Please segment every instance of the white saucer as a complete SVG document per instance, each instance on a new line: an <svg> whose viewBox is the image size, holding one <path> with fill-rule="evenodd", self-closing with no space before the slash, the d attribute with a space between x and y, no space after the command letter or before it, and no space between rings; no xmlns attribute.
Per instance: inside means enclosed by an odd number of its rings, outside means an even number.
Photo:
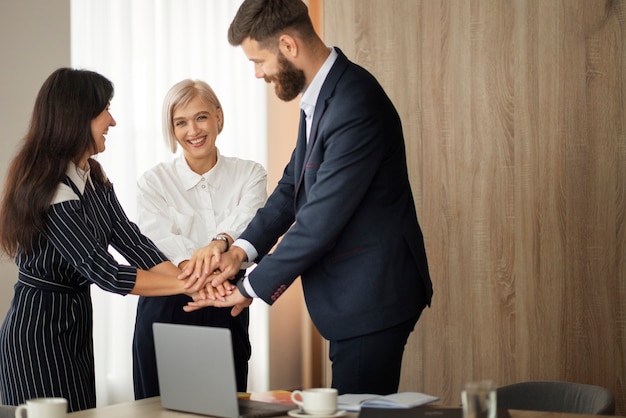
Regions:
<svg viewBox="0 0 626 418"><path fill-rule="evenodd" d="M316 415L308 414L303 412L302 413L300 409L296 409L288 411L288 415L292 417L301 418L331 418L342 417L346 415L348 413L344 410L339 410L332 414L328 415Z"/></svg>

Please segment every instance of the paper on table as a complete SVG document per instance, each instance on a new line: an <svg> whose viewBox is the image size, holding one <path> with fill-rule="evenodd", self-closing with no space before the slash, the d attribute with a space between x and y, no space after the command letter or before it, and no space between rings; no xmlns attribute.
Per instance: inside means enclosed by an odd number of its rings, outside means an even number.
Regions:
<svg viewBox="0 0 626 418"><path fill-rule="evenodd" d="M371 394L343 394L338 397L338 408L350 411L359 411L362 406L374 408L409 408L434 402L439 400L439 397L417 392L402 392L383 396Z"/></svg>

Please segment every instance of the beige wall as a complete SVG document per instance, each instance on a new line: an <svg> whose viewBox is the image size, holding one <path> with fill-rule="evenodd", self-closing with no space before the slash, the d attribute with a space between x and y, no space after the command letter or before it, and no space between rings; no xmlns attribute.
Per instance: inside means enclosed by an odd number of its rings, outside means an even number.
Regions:
<svg viewBox="0 0 626 418"><path fill-rule="evenodd" d="M70 66L70 29L69 0L40 1L36 0L1 0L0 6L0 95L0 176L2 187L4 186L4 176L8 165L14 154L19 140L26 134L30 116L37 92L47 76L58 67ZM13 293L12 287L16 279L16 269L13 261L3 258L0 263L0 318L4 318Z"/></svg>
<svg viewBox="0 0 626 418"><path fill-rule="evenodd" d="M303 348L301 335L303 327L308 317L303 304L302 288L298 279L269 310L269 348L270 364L279 365L270 369L269 382L270 389L294 389L302 387L303 370L300 366L303 362ZM280 101L276 96L272 86L268 86L267 99L268 103L268 166L268 193L273 191L282 175L284 168L288 162L295 145L298 126L299 108L297 100L287 103Z"/></svg>
<svg viewBox="0 0 626 418"><path fill-rule="evenodd" d="M446 404L458 405L464 381L491 377L500 385L534 379L577 381L605 386L618 398L618 413L626 414L626 113L626 1L587 0L439 0L325 0L324 5L325 41L342 47L347 56L374 72L398 107L405 129L410 175L428 253L434 288L433 307L425 311L407 347L401 388L438 394Z"/></svg>

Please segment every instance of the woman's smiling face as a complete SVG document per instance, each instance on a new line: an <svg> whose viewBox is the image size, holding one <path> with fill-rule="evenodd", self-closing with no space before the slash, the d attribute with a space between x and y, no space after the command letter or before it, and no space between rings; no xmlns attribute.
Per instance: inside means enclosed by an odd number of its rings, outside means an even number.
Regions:
<svg viewBox="0 0 626 418"><path fill-rule="evenodd" d="M91 130L97 149L97 153L102 153L105 149L105 142L106 138L105 136L108 132L109 127L112 127L116 125L116 123L109 110L110 105L106 105L108 106L97 116L91 121Z"/></svg>
<svg viewBox="0 0 626 418"><path fill-rule="evenodd" d="M173 112L173 124L175 137L180 145L183 149L184 155L189 165L193 168L198 165L203 166L207 163L214 165L217 157L217 153L215 144L219 131L222 115L221 110L213 105L205 103L200 97L194 97L187 105L176 108Z"/></svg>
<svg viewBox="0 0 626 418"><path fill-rule="evenodd" d="M87 168L87 161L91 155L102 153L106 147L105 143L109 128L115 126L116 122L111 114L109 110L110 104L107 104L107 107L97 116L91 120L91 132L95 146L95 150L90 148L90 149L86 151L78 161L74 161L80 168L85 169Z"/></svg>

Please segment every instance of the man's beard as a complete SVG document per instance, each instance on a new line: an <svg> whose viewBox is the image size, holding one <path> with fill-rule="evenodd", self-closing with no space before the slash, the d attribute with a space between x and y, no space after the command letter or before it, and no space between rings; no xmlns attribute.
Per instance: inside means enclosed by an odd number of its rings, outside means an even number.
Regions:
<svg viewBox="0 0 626 418"><path fill-rule="evenodd" d="M264 78L267 83L274 83L275 88L275 92L278 98L284 101L290 101L297 97L303 90L306 82L306 79L303 71L296 68L292 63L287 60L280 51L278 56L279 72L275 75Z"/></svg>

